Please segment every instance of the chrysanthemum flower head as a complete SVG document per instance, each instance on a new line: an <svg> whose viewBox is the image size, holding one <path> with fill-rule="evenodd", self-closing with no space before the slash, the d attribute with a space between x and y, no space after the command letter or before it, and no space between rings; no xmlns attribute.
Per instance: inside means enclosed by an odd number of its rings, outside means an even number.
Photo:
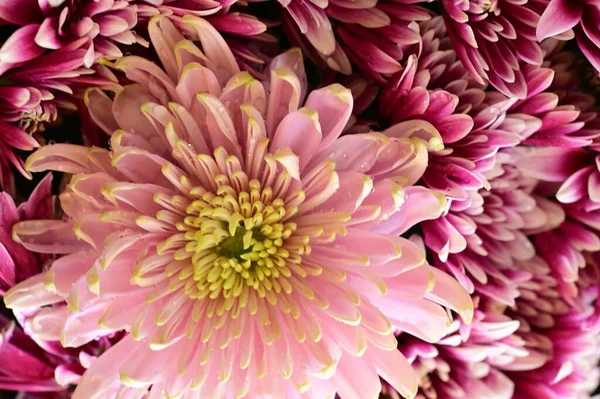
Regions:
<svg viewBox="0 0 600 399"><path fill-rule="evenodd" d="M222 398L244 397L329 398L336 393L343 398L374 398L380 393L380 375L405 396L414 397L417 387L416 375L397 348L394 327L433 343L444 335L451 320L442 305L456 311L468 322L472 316L472 301L453 278L427 265L422 251L410 241L398 236L418 221L439 216L444 207L444 197L410 186L422 176L428 154L422 139L372 133L339 137L352 112L351 92L337 84L307 94L302 57L295 49L272 60L270 81L263 84L240 70L224 41L209 23L194 17L183 18L197 30L203 50L186 41L167 18L151 20L149 32L164 69L142 58L127 57L115 63L134 83L119 90L113 100L97 89L89 91L86 98L92 117L111 137L111 151L59 144L42 148L28 159L27 166L32 171L51 169L75 174L60 200L67 219L16 224L13 237L31 250L64 254L48 271L13 288L4 299L10 308L37 307L66 301L73 314L56 313L56 334L65 346L76 346L123 328L131 333L92 364L75 391L74 398L139 397L150 390L149 397Z"/></svg>
<svg viewBox="0 0 600 399"><path fill-rule="evenodd" d="M148 45L147 41L136 30L140 21L144 27L148 19L156 15L179 16L189 15L202 16L211 16L211 22L221 31L253 35L264 31L267 27L254 17L237 12L229 13L229 9L236 2L231 0L211 1L162 0L39 0L27 0L20 2L11 0L0 6L0 23L21 26L12 36L10 42L0 48L0 70L36 58L48 50L55 50L68 45L81 38L89 38L92 44L85 54L84 62L88 68L99 57L115 59L123 56L121 47L135 44Z"/></svg>
<svg viewBox="0 0 600 399"><path fill-rule="evenodd" d="M529 2L517 0L443 0L444 16L449 35L455 50L466 69L481 83L489 81L496 89L508 96L522 98L526 95L526 82L521 71L521 64L541 65L543 58L543 54L536 40L536 29L540 16Z"/></svg>
<svg viewBox="0 0 600 399"><path fill-rule="evenodd" d="M516 100L509 99L497 92L488 91L470 75L458 58L452 47L441 17L436 17L421 24L423 35L423 48L419 57L409 56L403 70L392 77L382 92L379 113L384 121L395 123L410 120L425 120L435 128L430 130L439 133L429 137L430 158L428 167L423 176L423 184L431 189L444 194L449 200L447 212L439 218L421 223L426 245L445 263L450 255L464 251L468 246L479 248L482 240L476 235L477 221L484 209L484 197L491 186L489 180L494 177L490 172L496 162L496 154L501 148L514 146L519 143L518 129L513 128L505 113ZM472 290L473 286L465 281L467 287ZM476 261L468 263L480 264Z"/></svg>
<svg viewBox="0 0 600 399"><path fill-rule="evenodd" d="M599 275L597 255L587 253L586 264L577 280L578 294L574 300L569 297L569 304L562 299L556 290L548 289L531 292L524 292L525 304L519 304L517 310L522 327L523 337L531 348L546 354L547 360L543 366L533 372L529 372L516 369L507 374L515 383L515 391L514 398L522 399L541 394L545 397L553 399L574 398L591 398L600 381L600 370L598 366L600 351L598 336L599 328L598 307L597 303ZM537 287L541 287L545 284L538 281ZM529 287L536 290L536 284Z"/></svg>
<svg viewBox="0 0 600 399"><path fill-rule="evenodd" d="M76 93L82 93L81 86L110 87L116 78L102 66L96 65L93 69L83 67L85 54L89 51L92 42L87 38L81 38L61 48L29 60L16 63L0 63L0 129L3 133L0 137L0 183L5 190L11 191L12 177L11 166L29 178L29 173L24 170L22 160L13 150L31 151L40 144L33 135L44 131L46 126L56 121L60 109L75 109ZM16 51L25 45L14 38L14 34L4 44L2 48L9 47Z"/></svg>
<svg viewBox="0 0 600 399"><path fill-rule="evenodd" d="M1 59L0 68L7 67L36 58L48 50L54 50L67 46L81 38L89 38L93 44L88 47L84 60L87 67L91 66L95 59L101 56L115 58L123 55L116 44L125 45L143 41L132 30L138 22L136 8L128 1L101 0L97 1L62 0L57 1L39 0L21 2L10 1L0 8L0 20L7 24L22 26L11 36L10 43L5 43L0 50Z"/></svg>
<svg viewBox="0 0 600 399"><path fill-rule="evenodd" d="M358 1L327 1L307 2L296 0L279 0L280 4L285 7L284 22L294 41L301 45L308 54L314 54L317 61L324 60L328 67L348 75L352 70L350 61L354 62L360 71L371 79L383 83L388 76L402 69L398 61L406 57L405 51L417 46L420 40L417 22L429 19L431 14L425 9L417 4L423 1L404 0Z"/></svg>

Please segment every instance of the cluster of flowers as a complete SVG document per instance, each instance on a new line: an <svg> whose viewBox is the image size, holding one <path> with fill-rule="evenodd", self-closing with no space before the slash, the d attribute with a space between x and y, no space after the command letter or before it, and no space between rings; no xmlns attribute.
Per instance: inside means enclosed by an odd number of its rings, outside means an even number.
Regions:
<svg viewBox="0 0 600 399"><path fill-rule="evenodd" d="M595 99L600 93L600 3L595 0L359 0L0 0L0 313L0 390L20 392L24 398L60 399L265 398L574 399L591 398L600 383L600 111ZM77 120L77 131L66 131L64 120ZM39 181L32 193L23 177Z"/></svg>

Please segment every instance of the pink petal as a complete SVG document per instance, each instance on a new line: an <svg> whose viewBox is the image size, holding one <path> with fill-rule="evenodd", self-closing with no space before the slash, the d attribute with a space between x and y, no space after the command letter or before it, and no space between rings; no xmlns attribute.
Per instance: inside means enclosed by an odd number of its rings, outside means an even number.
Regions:
<svg viewBox="0 0 600 399"><path fill-rule="evenodd" d="M287 115L297 110L299 106L302 89L301 83L297 75L290 68L283 66L275 69L271 71L270 92L268 102L266 119L267 125L267 132L270 138L273 136L281 120Z"/></svg>
<svg viewBox="0 0 600 399"><path fill-rule="evenodd" d="M84 95L84 101L92 119L104 132L110 135L119 129L119 125L115 119L112 110L112 104L113 102L103 91L93 88L86 91Z"/></svg>
<svg viewBox="0 0 600 399"><path fill-rule="evenodd" d="M16 223L13 228L13 239L24 246L31 251L43 253L52 253L59 254L72 253L81 250L89 249L88 244L82 241L75 235L72 224L66 221L54 220L36 220Z"/></svg>
<svg viewBox="0 0 600 399"><path fill-rule="evenodd" d="M0 243L0 295L5 295L6 291L10 288L15 285L16 281L15 268L15 264L10 253L6 250L5 246Z"/></svg>
<svg viewBox="0 0 600 399"><path fill-rule="evenodd" d="M98 166L92 162L88 155L88 148L80 146L68 144L57 144L50 146L45 146L34 153L28 158L25 167L32 172L38 172L52 170L73 174L93 172L99 170Z"/></svg>
<svg viewBox="0 0 600 399"><path fill-rule="evenodd" d="M349 356L348 354L344 354L339 361L338 366L334 375L331 379L333 384L337 387L337 393L341 399L370 398L375 398L381 390L381 385L377 373L372 365L359 358L359 359Z"/></svg>
<svg viewBox="0 0 600 399"><path fill-rule="evenodd" d="M557 35L566 31L572 28L580 22L584 7L583 3L577 1L567 0L551 0L541 17L538 24L536 33L538 41L541 41L549 37Z"/></svg>
<svg viewBox="0 0 600 399"><path fill-rule="evenodd" d="M573 203L585 197L588 191L588 181L593 172L594 167L590 166L590 167L582 169L570 176L561 186L556 195L558 200L563 203Z"/></svg>
<svg viewBox="0 0 600 399"><path fill-rule="evenodd" d="M164 68L173 81L177 81L179 72L175 55L175 45L185 39L169 19L164 17L152 18L148 24L148 30L151 40Z"/></svg>
<svg viewBox="0 0 600 399"><path fill-rule="evenodd" d="M398 212L391 215L389 219L381 222L376 228L377 231L389 234L400 235L419 223L423 221L438 218L444 210L446 202L445 196L423 187L415 186L405 188L405 201Z"/></svg>
<svg viewBox="0 0 600 399"><path fill-rule="evenodd" d="M319 116L314 110L303 108L285 116L277 128L273 136L271 146L271 153L280 148L290 148L299 158L301 172L309 162L314 154L320 147L322 136Z"/></svg>
<svg viewBox="0 0 600 399"><path fill-rule="evenodd" d="M364 356L371 361L378 374L391 385L404 397L411 398L416 395L418 388L418 379L416 374L412 367L401 352L397 350L388 351L374 346L370 346L367 352Z"/></svg>
<svg viewBox="0 0 600 399"><path fill-rule="evenodd" d="M227 80L240 71L240 70L229 47L219 33L206 21L190 15L183 16L183 22L190 24L195 30L202 45L203 51L207 58L213 62L217 68L214 72L223 87Z"/></svg>
<svg viewBox="0 0 600 399"><path fill-rule="evenodd" d="M0 61L4 63L16 63L28 61L37 57L44 53L44 49L35 43L35 37L40 26L41 25L34 24L21 27L9 37L0 48Z"/></svg>
<svg viewBox="0 0 600 399"><path fill-rule="evenodd" d="M121 33L125 31L129 28L129 23L125 20L117 16L108 14L99 17L95 22L98 23L100 30L100 35L105 36L112 36Z"/></svg>
<svg viewBox="0 0 600 399"><path fill-rule="evenodd" d="M53 304L63 302L64 298L46 289L45 284L48 278L48 271L34 276L18 284L9 290L4 298L5 306L11 309L25 309L35 307L39 307Z"/></svg>
<svg viewBox="0 0 600 399"><path fill-rule="evenodd" d="M305 104L306 107L317 111L322 130L323 140L321 144L321 149L326 148L334 142L339 137L347 123L352 112L353 100L352 94L349 90L338 84L334 84L312 92L308 97Z"/></svg>
<svg viewBox="0 0 600 399"><path fill-rule="evenodd" d="M428 293L425 297L450 308L458 313L466 324L470 323L473 317L473 302L470 296L460 284L456 280L437 268L429 267L429 270L435 275L435 284L432 291Z"/></svg>
<svg viewBox="0 0 600 399"><path fill-rule="evenodd" d="M30 135L18 127L0 120L0 129L2 129L2 136L1 140L8 144L12 147L22 150L29 151L35 148L39 147L39 143Z"/></svg>
<svg viewBox="0 0 600 399"><path fill-rule="evenodd" d="M62 47L61 39L58 35L58 21L57 17L51 17L45 19L40 26L35 36L35 43L41 47L47 49L51 49L55 50Z"/></svg>

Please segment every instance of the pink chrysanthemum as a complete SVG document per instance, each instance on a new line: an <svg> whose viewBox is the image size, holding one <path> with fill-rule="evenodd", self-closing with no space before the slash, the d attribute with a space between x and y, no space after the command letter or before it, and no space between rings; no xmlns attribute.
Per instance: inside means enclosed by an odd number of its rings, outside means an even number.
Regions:
<svg viewBox="0 0 600 399"><path fill-rule="evenodd" d="M521 64L526 63L537 66L543 62L543 54L536 40L536 29L540 16L527 1L517 0L442 0L444 17L453 46L458 56L467 70L480 84L488 81L501 92L511 97L524 98L527 93L526 81L521 71Z"/></svg>
<svg viewBox="0 0 600 399"><path fill-rule="evenodd" d="M447 262L435 264L450 271L470 290L475 290L507 306L514 306L515 298L519 296L518 285L530 278L529 265L536 263L536 253L527 235L527 231L535 231L545 224L551 223L562 215L560 207L533 194L536 181L523 175L515 165L515 158L509 149L497 154L495 167L485 174L490 183L490 190L480 190L481 201L478 212L472 212L475 207L460 216L473 222L474 230L467 237L467 247L465 251L450 255Z"/></svg>
<svg viewBox="0 0 600 399"><path fill-rule="evenodd" d="M556 41L549 40L544 45L546 53L543 68L524 65L523 74L527 82L527 97L514 103L508 111L515 123L521 123L531 125L521 134L522 144L529 146L544 147L563 147L573 148L582 147L592 144L600 135L600 123L598 116L600 108L596 107L594 96L584 92L588 85L581 80L586 75L579 72L587 67L583 62L579 62L572 53L561 51L562 46Z"/></svg>
<svg viewBox="0 0 600 399"><path fill-rule="evenodd" d="M351 72L350 60L368 77L379 82L385 82L385 78L402 69L398 60L404 59L406 50L420 43L418 28L413 22L430 19L430 12L416 4L425 1L419 0L400 0L322 1L278 0L285 8L284 23L287 30L295 40L309 54L315 54L315 58L324 60L328 67L346 74Z"/></svg>
<svg viewBox="0 0 600 399"><path fill-rule="evenodd" d="M131 333L93 363L74 392L74 399L149 395L222 398L247 397L326 398L338 393L343 399L376 397L381 389L379 375L405 396L412 397L417 389L416 375L397 347L393 327L433 343L444 335L450 320L442 304L458 312L468 323L473 311L471 299L453 278L427 265L419 247L398 235L422 219L438 217L444 202L426 189L410 187L425 170L427 152L421 139L395 138L376 133L338 137L352 113L351 92L337 84L306 94L301 54L295 49L272 60L269 87L240 71L226 43L205 20L187 18L197 30L204 51L183 38L167 18L152 19L149 31L165 70L144 59L129 56L115 63L134 83L118 91L114 101L98 90L89 91L86 101L96 122L111 135L111 151L60 144L44 147L29 158L26 165L33 171L52 169L75 174L60 200L67 220L17 223L13 231L15 239L31 250L65 254L47 271L20 284L7 293L5 301L10 308L38 307L66 301L73 313L55 312L55 333L65 346L75 346L124 328ZM44 317L52 316L54 307L45 307Z"/></svg>

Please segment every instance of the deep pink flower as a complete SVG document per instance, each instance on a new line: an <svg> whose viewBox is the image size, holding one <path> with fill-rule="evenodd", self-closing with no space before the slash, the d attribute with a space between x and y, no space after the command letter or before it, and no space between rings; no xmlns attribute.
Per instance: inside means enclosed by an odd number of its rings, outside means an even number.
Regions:
<svg viewBox="0 0 600 399"><path fill-rule="evenodd" d="M103 0L96 1L82 0L60 0L56 1L44 0L35 0L15 1L11 0L0 6L0 19L7 23L21 26L0 49L0 70L6 70L40 56L48 50L57 50L84 37L92 39L92 43L87 49L83 63L89 68L97 57L117 58L123 55L117 44L128 45L138 42L139 38L132 30L137 23L137 9L127 1Z"/></svg>
<svg viewBox="0 0 600 399"><path fill-rule="evenodd" d="M593 143L594 139L600 136L600 126L596 120L598 115L594 97L581 93L567 93L549 88L554 76L554 71L550 69L525 66L522 71L527 81L528 93L526 99L516 102L508 111L508 115L517 123L529 124L530 128L523 132L521 136L523 145L541 147L584 147Z"/></svg>
<svg viewBox="0 0 600 399"><path fill-rule="evenodd" d="M416 4L425 1L405 0L316 1L310 2L299 0L279 0L280 4L285 7L284 24L288 31L297 43L310 55L317 60L322 59L328 67L349 75L351 71L350 61L353 61L365 76L383 83L388 76L402 69L398 61L406 57L405 51L414 47L421 41L416 22L430 19L430 12Z"/></svg>
<svg viewBox="0 0 600 399"><path fill-rule="evenodd" d="M229 13L229 8L236 2L231 0L59 0L31 0L19 1L9 0L0 7L0 21L9 24L21 26L0 49L0 70L5 70L37 57L47 50L55 50L84 37L92 39L92 44L85 55L84 64L89 68L97 58L117 59L123 55L120 47L136 44L148 45L146 40L135 31L139 19L146 21L154 16L161 15L183 16L188 15L209 16L210 21L217 29L236 34L253 35L263 32L267 27L253 16L237 12Z"/></svg>
<svg viewBox="0 0 600 399"><path fill-rule="evenodd" d="M515 383L515 399L527 399L538 394L550 399L587 398L597 389L600 380L600 370L598 366L600 359L600 343L597 336L600 331L597 302L599 290L600 274L598 270L597 255L587 257L587 262L578 281L579 293L574 303L569 306L565 304L559 305L562 299L531 296L527 307L521 307L520 313L531 322L521 322L529 330L527 334L538 336L537 342L545 342L540 347L546 348L549 360L542 367L532 372L515 371L508 374ZM555 310L559 313L549 317L549 309ZM532 343L537 341L526 338Z"/></svg>
<svg viewBox="0 0 600 399"><path fill-rule="evenodd" d="M536 262L536 253L527 235L527 231L533 231L560 218L562 214L560 207L534 194L536 181L523 175L515 165L515 158L507 149L497 155L495 168L485 174L490 183L490 191L482 190L478 191L482 199L479 208L472 207L459 215L462 219L471 221L473 230L466 236L467 246L465 251L450 255L445 263L435 263L440 267L449 269L465 286L509 306L514 305L514 299L519 295L518 283L525 281L531 276L526 265Z"/></svg>
<svg viewBox="0 0 600 399"><path fill-rule="evenodd" d="M520 148L514 153L518 155L517 164L522 173L541 181L537 190L541 195L558 200L564 212L553 228L537 235L534 241L540 253L550 265L558 282L558 290L565 299L570 300L578 296L577 282L580 270L585 266L584 251L594 252L600 249L600 241L595 233L589 229L600 229L600 191L597 187L600 179L598 148L599 126L597 109L594 96L581 92L589 87L583 79L584 65L571 54L563 51L556 41L549 39L545 45L547 52L544 64L555 71L555 78L547 90L517 105L516 111L536 114L535 109L541 109L543 123L537 131L523 142L536 146ZM548 112L554 103L559 105ZM550 130L544 128L550 122Z"/></svg>
<svg viewBox="0 0 600 399"><path fill-rule="evenodd" d="M450 321L444 305L457 312L468 322L472 316L472 300L449 275L427 265L421 248L399 235L420 220L440 216L444 200L421 187L411 187L425 169L427 152L421 139L395 138L376 133L339 137L352 112L351 91L335 84L307 95L302 58L296 49L273 59L268 87L240 70L222 37L203 19L184 17L197 30L203 51L184 39L168 19L152 19L148 30L165 70L143 58L127 57L115 63L134 83L119 90L113 100L98 90L91 90L86 97L93 119L111 135L111 151L68 145L45 146L29 158L26 165L33 171L52 169L74 174L68 190L59 197L67 219L18 223L13 230L16 240L32 251L64 254L49 270L14 287L5 297L6 306L16 309L38 307L66 301L73 313L65 315L51 307L41 308L45 319L59 322L37 332L59 334L63 346L77 346L122 329L131 333L92 364L74 392L74 398L113 398L122 395L181 395L225 397L328 397L336 393L345 399L374 397L381 390L380 375L405 396L414 396L417 383L413 370L397 348L393 327L434 343L443 336Z"/></svg>
<svg viewBox="0 0 600 399"><path fill-rule="evenodd" d="M0 72L0 183L5 190L11 191L12 181L11 165L24 175L30 176L23 168L23 161L14 153L15 149L28 151L38 147L38 142L31 134L42 132L46 125L54 122L59 108L75 109L73 95L87 86L110 87L116 79L112 74L105 71L104 67L98 65L91 69L83 68L83 58L90 45L89 39L83 38L56 51L50 52L32 60L22 63L7 71ZM88 76L95 73L95 76Z"/></svg>
<svg viewBox="0 0 600 399"><path fill-rule="evenodd" d="M467 70L480 84L488 81L498 90L510 97L524 98L527 93L526 81L521 70L522 63L538 66L543 62L543 54L536 40L536 29L540 16L527 1L517 0L442 0L444 11L444 19L455 51Z"/></svg>

